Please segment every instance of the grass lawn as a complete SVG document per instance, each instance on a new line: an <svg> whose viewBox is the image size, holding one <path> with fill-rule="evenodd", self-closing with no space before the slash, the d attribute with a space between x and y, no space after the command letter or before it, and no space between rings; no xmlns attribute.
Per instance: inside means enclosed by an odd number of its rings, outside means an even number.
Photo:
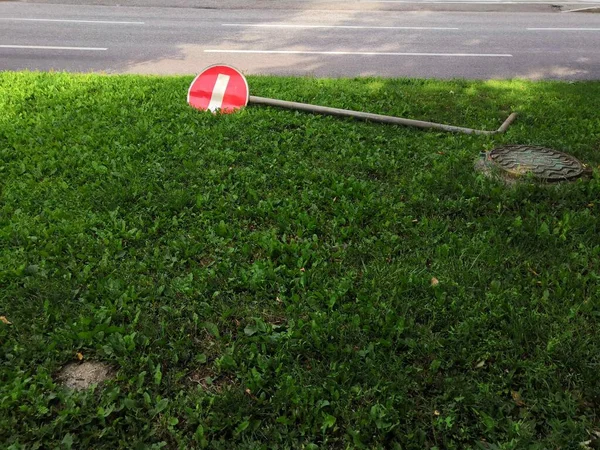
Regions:
<svg viewBox="0 0 600 450"><path fill-rule="evenodd" d="M0 323L0 448L24 448L237 448L576 449L600 430L600 82L580 83L482 82L364 79L341 80L249 77L252 94L493 130L515 109L520 116L505 135L488 137L438 133L258 107L227 116L200 113L184 102L191 77L107 76L2 72L0 76L0 312L11 324ZM504 143L543 145L569 152L594 168L593 178L549 187L522 183L509 188L472 170L478 153ZM85 361L105 361L115 370L113 380L85 391L70 391L55 379L61 367L79 358Z"/></svg>

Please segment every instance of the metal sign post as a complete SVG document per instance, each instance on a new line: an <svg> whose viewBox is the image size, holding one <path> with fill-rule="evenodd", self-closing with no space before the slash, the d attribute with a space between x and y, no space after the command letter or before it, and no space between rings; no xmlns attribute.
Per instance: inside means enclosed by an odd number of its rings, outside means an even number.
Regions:
<svg viewBox="0 0 600 450"><path fill-rule="evenodd" d="M505 132L508 127L516 118L517 114L513 113L507 118L498 130L490 131L480 130L417 120L396 117L341 109L307 104L252 96L249 96L249 103L272 106L321 114L337 116L348 117L375 122L416 127L427 129L435 129L450 132L458 132L467 134L490 135Z"/></svg>

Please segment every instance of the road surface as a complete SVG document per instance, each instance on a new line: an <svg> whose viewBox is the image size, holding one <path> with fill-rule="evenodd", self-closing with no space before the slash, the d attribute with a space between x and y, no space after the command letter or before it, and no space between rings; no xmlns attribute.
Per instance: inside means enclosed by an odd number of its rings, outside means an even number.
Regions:
<svg viewBox="0 0 600 450"><path fill-rule="evenodd" d="M506 10L494 12L468 11L401 10L392 8L409 3L379 1L327 2L341 7L333 9L318 9L325 3L295 0L296 9L280 9L281 2L222 0L222 7L165 7L93 5L60 5L47 0L42 3L0 2L0 70L62 70L82 72L95 71L114 73L193 74L213 63L229 63L247 73L290 75L427 77L484 79L491 78L566 79L600 79L600 13L531 12L515 11L509 2L503 2ZM588 7L598 3L582 1L561 3L563 9ZM469 3L494 3L482 1L456 0L457 7ZM410 3L419 7L436 0L423 0ZM87 3L114 3L114 0L87 0ZM549 2L533 1L527 3L549 6ZM121 4L136 4L136 0L121 0ZM433 5L454 2L439 0Z"/></svg>

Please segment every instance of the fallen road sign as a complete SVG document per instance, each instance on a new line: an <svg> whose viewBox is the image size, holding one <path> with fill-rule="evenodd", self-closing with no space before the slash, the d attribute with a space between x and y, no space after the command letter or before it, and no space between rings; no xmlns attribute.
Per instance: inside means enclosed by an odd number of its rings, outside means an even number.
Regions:
<svg viewBox="0 0 600 450"><path fill-rule="evenodd" d="M249 96L248 84L244 76L237 70L232 67L224 65L216 65L209 67L197 76L190 87L188 93L188 103L197 109L230 113L245 106L249 103L278 107L295 110L321 114L348 117L375 122L416 127L420 128L480 135L492 135L505 132L510 125L517 117L517 113L511 113L497 130L488 131L455 126L431 122L334 108L253 96Z"/></svg>
<svg viewBox="0 0 600 450"><path fill-rule="evenodd" d="M213 112L231 113L247 105L249 97L249 90L247 82L244 76L235 68L225 65L215 65L207 68L196 77L190 86L187 99L188 103L193 107L202 110L207 110Z"/></svg>

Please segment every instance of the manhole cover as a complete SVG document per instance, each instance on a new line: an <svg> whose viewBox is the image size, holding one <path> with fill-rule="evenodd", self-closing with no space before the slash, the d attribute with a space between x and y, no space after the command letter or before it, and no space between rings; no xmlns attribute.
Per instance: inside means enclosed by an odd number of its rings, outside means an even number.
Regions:
<svg viewBox="0 0 600 450"><path fill-rule="evenodd" d="M583 174L585 168L583 164L575 158L562 152L542 147L521 145L509 145L496 148L491 151L488 156L489 160L496 166L514 176L519 176L530 175L534 177L545 181L552 182L571 180L577 178Z"/></svg>

